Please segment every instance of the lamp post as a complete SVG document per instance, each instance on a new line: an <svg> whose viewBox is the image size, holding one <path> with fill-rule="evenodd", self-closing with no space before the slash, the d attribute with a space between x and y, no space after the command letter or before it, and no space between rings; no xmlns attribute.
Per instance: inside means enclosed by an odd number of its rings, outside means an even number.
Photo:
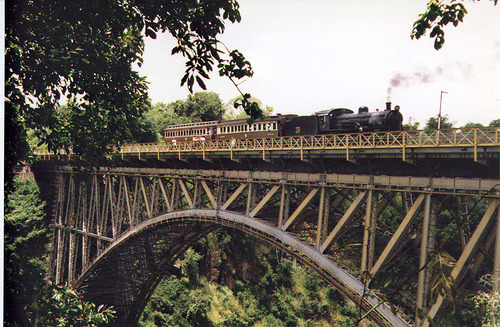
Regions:
<svg viewBox="0 0 500 327"><path fill-rule="evenodd" d="M442 97L443 93L447 93L449 92L441 91L440 96L440 104L438 118L438 130L440 129L441 125L441 115L442 101Z"/></svg>

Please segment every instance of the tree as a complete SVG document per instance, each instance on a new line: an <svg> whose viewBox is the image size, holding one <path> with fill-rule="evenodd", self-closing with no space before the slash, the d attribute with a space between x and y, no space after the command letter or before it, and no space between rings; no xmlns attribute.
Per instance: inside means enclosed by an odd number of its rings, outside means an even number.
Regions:
<svg viewBox="0 0 500 327"><path fill-rule="evenodd" d="M6 198L4 226L5 226L5 240L4 321L4 326L96 326L108 323L113 319L114 311L104 306L96 308L94 304L80 300L75 292L62 286L55 286L47 282L45 278L46 273L47 247L49 240L48 223L44 211L45 202L41 201L39 189L33 180L21 179L15 179L12 192Z"/></svg>
<svg viewBox="0 0 500 327"><path fill-rule="evenodd" d="M500 127L500 119L494 119L496 120L492 120L489 125L491 127Z"/></svg>
<svg viewBox="0 0 500 327"><path fill-rule="evenodd" d="M31 325L35 326L55 326L59 327L72 326L90 327L105 326L114 321L115 317L115 311L106 306L102 305L98 307L93 303L87 302L80 299L74 291L63 286L56 286L48 285L39 301L37 310L38 315L31 321Z"/></svg>
<svg viewBox="0 0 500 327"><path fill-rule="evenodd" d="M411 36L412 39L416 38L417 39L426 34L427 30L431 30L430 34L430 38L434 38L434 48L437 50L441 49L445 41L443 27L451 23L456 27L461 22L463 22L464 16L468 13L463 3L452 0L448 4L437 0L430 0L427 5L427 9L414 24ZM499 0L492 0L496 6Z"/></svg>
<svg viewBox="0 0 500 327"><path fill-rule="evenodd" d="M415 121L411 116L409 122L410 123L402 125L402 130L407 131L412 131L410 132L416 131L418 130L420 123Z"/></svg>
<svg viewBox="0 0 500 327"><path fill-rule="evenodd" d="M189 95L185 101L179 100L172 104L174 111L177 115L189 118L189 121L206 121L221 120L224 112L224 108L221 100L218 94L214 92L198 92Z"/></svg>
<svg viewBox="0 0 500 327"><path fill-rule="evenodd" d="M185 74L180 82L192 92L195 81L204 89L204 80L216 63L220 75L229 77L236 86L235 80L253 75L252 67L240 52L222 47L217 38L224 30L226 21L239 22L241 18L237 0L167 1L160 2L148 0L137 1L111 0L104 5L94 1L69 2L61 0L49 1L45 0L35 1L22 0L7 2L6 21L5 60L6 64L5 85L6 165L7 181L11 181L13 167L20 161L29 159L30 147L26 139L28 130L33 129L37 138L51 150L71 147L77 154L84 154L97 165L101 164L110 150L109 145L134 139L138 120L148 106L147 88L145 79L132 69L133 63L141 65L144 46L143 35L155 38L157 33L168 31L177 40L177 44L172 50L172 54L180 53L187 58ZM256 117L262 114L258 107L248 105L250 113ZM56 110L64 100L68 106L68 112L62 113Z"/></svg>
<svg viewBox="0 0 500 327"><path fill-rule="evenodd" d="M432 117L427 120L426 127L426 129L438 129L439 121L439 117ZM454 123L450 122L450 118L446 115L441 117L441 120L440 129L448 129L453 127Z"/></svg>
<svg viewBox="0 0 500 327"><path fill-rule="evenodd" d="M156 141L161 141L163 136L163 131L167 125L187 123L189 122L189 117L180 116L175 112L172 103L168 105L162 102L158 102L145 112L143 116L145 124L156 134Z"/></svg>
<svg viewBox="0 0 500 327"><path fill-rule="evenodd" d="M466 123L463 127L464 128L478 128L485 127L481 124L479 123L475 123L470 122Z"/></svg>
<svg viewBox="0 0 500 327"><path fill-rule="evenodd" d="M42 292L45 285L44 276L45 272L46 248L49 239L48 232L48 225L44 211L45 203L40 200L38 187L33 180L17 179L14 182L14 191L6 197L5 207L4 230L5 234L4 239L5 244L4 251L5 256L4 303L4 319L7 325L28 325L29 316L26 312L34 301L38 294Z"/></svg>

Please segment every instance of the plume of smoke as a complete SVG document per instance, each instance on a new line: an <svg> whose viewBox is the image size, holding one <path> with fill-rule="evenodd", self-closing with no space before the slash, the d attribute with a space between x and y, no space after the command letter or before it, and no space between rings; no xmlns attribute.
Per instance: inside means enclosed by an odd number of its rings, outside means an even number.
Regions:
<svg viewBox="0 0 500 327"><path fill-rule="evenodd" d="M391 94L394 88L405 87L410 87L416 85L432 83L438 78L456 79L459 78L471 78L474 74L474 70L472 64L458 61L454 63L446 63L433 68L423 67L418 68L414 72L407 74L396 72L389 81L389 86L387 89L387 101L391 101Z"/></svg>
<svg viewBox="0 0 500 327"><path fill-rule="evenodd" d="M458 78L470 77L472 75L471 64L462 62L457 62L453 64L445 64L433 68L423 67L418 68L414 72L407 74L396 72L389 81L389 86L387 90L387 101L391 101L391 96L393 88L406 87L410 87L416 85L432 83L439 77Z"/></svg>
<svg viewBox="0 0 500 327"><path fill-rule="evenodd" d="M422 84L426 84L434 81L437 76L443 75L444 69L440 66L433 69L422 68L410 74L395 73L393 77L391 78L390 83L391 87L408 87L412 85Z"/></svg>

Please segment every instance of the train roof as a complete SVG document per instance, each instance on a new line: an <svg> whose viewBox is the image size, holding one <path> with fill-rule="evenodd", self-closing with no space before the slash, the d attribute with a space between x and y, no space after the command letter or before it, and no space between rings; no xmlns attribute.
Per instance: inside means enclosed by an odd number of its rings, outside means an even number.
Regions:
<svg viewBox="0 0 500 327"><path fill-rule="evenodd" d="M334 108L330 109L319 111L314 114L317 116L322 116L331 115L336 116L347 113L353 113L355 112L350 109L344 108Z"/></svg>
<svg viewBox="0 0 500 327"><path fill-rule="evenodd" d="M183 128L195 128L215 126L222 125L229 125L248 124L247 119L236 119L234 120L225 120L213 121L199 122L179 124L173 125L169 125L165 127L165 130L169 130ZM263 119L265 120L255 120L254 123L281 120L286 119L290 119L299 115L293 114L289 114L285 115L277 114L279 115L268 116Z"/></svg>

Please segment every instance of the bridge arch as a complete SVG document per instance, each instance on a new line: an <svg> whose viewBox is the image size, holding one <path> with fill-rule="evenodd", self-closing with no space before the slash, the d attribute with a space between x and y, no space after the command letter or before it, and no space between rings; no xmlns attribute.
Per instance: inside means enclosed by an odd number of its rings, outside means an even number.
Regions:
<svg viewBox="0 0 500 327"><path fill-rule="evenodd" d="M336 287L349 298L357 303L361 302L365 310L373 309L371 318L381 325L408 326L407 322L393 312L390 307L383 303L375 296L363 296L367 291L360 281L326 257L318 250L302 242L289 233L258 219L233 212L214 209L190 209L166 213L145 221L124 233L104 251L94 261L75 282L75 287L84 298L96 302L107 302L116 306L120 314L126 316L128 321L134 322L138 320L149 298L164 275L167 268L195 241L222 226L238 229L250 234L267 243L283 250L296 258L305 265L311 268L327 281ZM130 253L134 249L144 255L147 250L138 251L138 241L146 247L151 246L151 253L145 257L149 261L150 274L144 279L138 294L130 294L131 290L127 288L130 271L123 271L124 266L134 269L132 260L138 260L137 256ZM151 242L141 242L140 238L151 238L153 243L166 235L170 246L155 258L154 252L158 251ZM116 285L122 285L122 292L116 293ZM112 303L111 298L119 303Z"/></svg>

